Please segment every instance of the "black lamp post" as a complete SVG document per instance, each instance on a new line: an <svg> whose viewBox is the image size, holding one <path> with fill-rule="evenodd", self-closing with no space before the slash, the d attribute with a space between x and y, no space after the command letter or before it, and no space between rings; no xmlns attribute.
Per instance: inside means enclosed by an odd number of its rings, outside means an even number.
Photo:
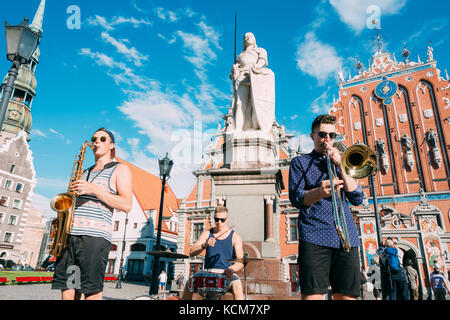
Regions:
<svg viewBox="0 0 450 320"><path fill-rule="evenodd" d="M123 271L123 258L125 249L126 241L126 230L128 222L127 215L127 213L125 213L125 221L123 238L122 245L121 255L119 273L119 277L115 288L118 289L122 289L121 284L123 280L124 276Z"/></svg>
<svg viewBox="0 0 450 320"><path fill-rule="evenodd" d="M383 246L381 231L380 216L379 218L377 199L375 187L374 174L370 174L369 177L369 182L371 190L373 200L375 217L377 234L378 246L381 247Z"/></svg>
<svg viewBox="0 0 450 320"><path fill-rule="evenodd" d="M163 159L159 161L160 176L162 177L162 183L161 194L160 207L158 217L157 235L156 242L156 248L153 250L160 251L161 232L162 224L163 207L164 197L164 188L167 180L170 176L170 172L173 165L173 161L168 158L168 152ZM159 269L160 256L156 255L154 257L152 271L152 279L150 289L150 295L158 294L158 278L160 270Z"/></svg>
<svg viewBox="0 0 450 320"><path fill-rule="evenodd" d="M14 26L10 26L5 21L5 27L7 47L7 59L13 63L8 73L8 79L3 92L2 100L0 106L0 131L4 121L8 103L10 99L16 78L17 78L20 65L27 64L38 45L40 40L41 34L40 32L36 32L28 27L28 19L26 16L20 25Z"/></svg>

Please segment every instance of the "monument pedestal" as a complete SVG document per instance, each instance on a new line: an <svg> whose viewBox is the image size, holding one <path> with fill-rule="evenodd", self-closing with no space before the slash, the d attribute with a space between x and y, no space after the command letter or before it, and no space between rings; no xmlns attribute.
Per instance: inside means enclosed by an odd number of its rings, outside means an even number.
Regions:
<svg viewBox="0 0 450 320"><path fill-rule="evenodd" d="M276 149L273 136L270 134L255 130L249 131L242 131L226 134L225 142L223 146L224 160L224 166L233 169L244 169L255 168L272 167L275 165Z"/></svg>
<svg viewBox="0 0 450 320"><path fill-rule="evenodd" d="M279 216L275 214L274 205L279 198L281 191L284 187L280 168L268 165L271 161L266 161L267 166L256 168L252 167L257 163L261 164L262 157L254 162L241 161L237 153L238 158L234 157L230 163L232 168L225 167L218 169L213 169L209 171L214 181L216 199L218 203L226 206L229 214L228 226L234 226L235 231L240 235L243 241L244 251L251 257L264 259L259 261L252 261L247 264L247 290L249 299L273 299L277 297L290 297L289 283L280 278L281 272L280 247L278 230L279 222ZM244 286L244 268L238 273Z"/></svg>

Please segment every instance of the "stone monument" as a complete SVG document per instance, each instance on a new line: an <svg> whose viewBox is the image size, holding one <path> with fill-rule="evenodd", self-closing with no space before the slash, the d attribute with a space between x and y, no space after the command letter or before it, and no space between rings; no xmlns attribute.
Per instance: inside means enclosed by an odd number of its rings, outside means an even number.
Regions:
<svg viewBox="0 0 450 320"><path fill-rule="evenodd" d="M232 108L232 123L227 128L225 156L225 164L231 168L251 168L273 166L276 153L271 129L275 119L275 77L273 72L267 68L268 64L267 53L265 49L257 47L254 35L249 32L244 35L243 50L232 67L230 77L233 82L234 90Z"/></svg>
<svg viewBox="0 0 450 320"><path fill-rule="evenodd" d="M260 258L264 260L249 262L247 266L248 294L268 296L273 295L287 295L288 283L280 279L279 219L277 207L281 191L284 187L280 169L276 166L277 150L272 126L275 121L275 75L268 67L267 51L257 46L255 36L250 32L245 34L242 53L240 53L232 67L230 77L233 82L234 91L232 105L229 113L226 117L225 128L226 137L223 146L223 167L209 171L213 179L217 204L224 204L229 209L229 225L235 225L234 229L241 235L244 243L244 250L250 258ZM243 276L240 272L241 279L244 280Z"/></svg>

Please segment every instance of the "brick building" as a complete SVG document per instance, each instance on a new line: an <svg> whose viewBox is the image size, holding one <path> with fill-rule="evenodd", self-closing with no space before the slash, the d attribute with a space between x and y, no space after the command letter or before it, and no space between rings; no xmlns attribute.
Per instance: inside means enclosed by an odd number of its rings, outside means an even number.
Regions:
<svg viewBox="0 0 450 320"><path fill-rule="evenodd" d="M338 122L337 128L347 146L358 143L364 143L377 152L379 160L379 169L375 176L375 188L379 207L382 233L383 239L389 236L399 238L399 246L404 252L404 259L410 258L415 262L415 268L419 270L420 284L425 293L430 294L429 274L437 263L446 274L450 263L448 255L450 238L450 223L449 219L450 199L449 135L450 115L450 82L446 71L444 76L438 68L433 56L433 48L429 45L427 51L427 61L409 61L409 50L404 48L402 54L403 61L399 62L390 53L379 50L372 58L372 62L367 70L362 70L361 64L357 64L358 74L346 81L341 77L339 84L339 99L332 106L330 114L336 115ZM372 197L369 186L369 178L359 180L369 198L361 208L354 208L361 235L361 254L366 267L370 262L370 258L377 245L376 239Z"/></svg>

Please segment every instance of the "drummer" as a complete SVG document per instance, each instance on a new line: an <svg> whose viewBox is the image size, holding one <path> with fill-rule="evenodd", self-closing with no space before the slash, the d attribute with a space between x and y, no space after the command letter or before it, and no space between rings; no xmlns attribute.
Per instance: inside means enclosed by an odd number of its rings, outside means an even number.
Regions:
<svg viewBox="0 0 450 320"><path fill-rule="evenodd" d="M243 246L241 237L233 230L226 225L228 218L228 209L224 206L217 206L214 217L215 227L205 231L201 234L199 238L194 244L189 253L190 257L198 256L206 249L205 261L204 265L205 271L223 274L227 277L229 287L233 295L234 300L243 300L244 296L241 282L236 273L243 268L242 262L230 262L227 260L238 259L243 259ZM186 284L182 299L185 300L192 300L192 293Z"/></svg>

